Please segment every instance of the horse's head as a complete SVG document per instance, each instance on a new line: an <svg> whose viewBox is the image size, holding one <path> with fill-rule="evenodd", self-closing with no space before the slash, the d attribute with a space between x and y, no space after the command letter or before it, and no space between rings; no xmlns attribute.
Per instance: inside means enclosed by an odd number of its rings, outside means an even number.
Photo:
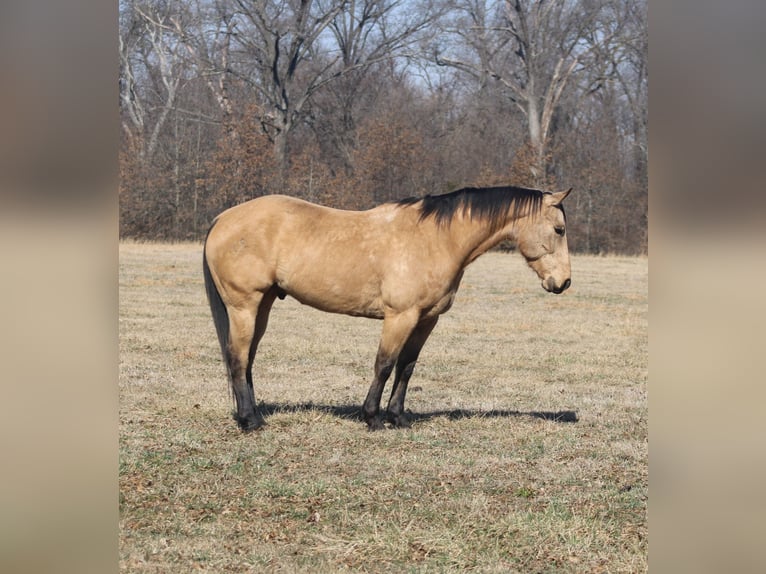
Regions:
<svg viewBox="0 0 766 574"><path fill-rule="evenodd" d="M520 251L530 266L537 274L542 281L542 287L547 291L559 294L569 287L571 282L570 263L566 234L566 219L561 203L570 192L571 188L566 191L555 193L545 192L540 210L537 214L527 218L518 230L517 244Z"/></svg>

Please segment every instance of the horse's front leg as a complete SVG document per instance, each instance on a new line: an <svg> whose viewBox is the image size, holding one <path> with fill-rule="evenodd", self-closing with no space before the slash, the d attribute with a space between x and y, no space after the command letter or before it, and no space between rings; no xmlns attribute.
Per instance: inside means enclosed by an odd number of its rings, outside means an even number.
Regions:
<svg viewBox="0 0 766 574"><path fill-rule="evenodd" d="M418 324L406 342L397 360L395 378L388 406L388 421L396 428L410 428L410 422L404 410L404 404L408 383L413 373L415 365L421 350L436 324L438 320L438 316L427 319Z"/></svg>
<svg viewBox="0 0 766 574"><path fill-rule="evenodd" d="M363 405L363 415L370 431L381 430L385 428L379 412L382 393L386 382L390 376L397 359L387 353L379 351L376 358L375 367L375 375Z"/></svg>
<svg viewBox="0 0 766 574"><path fill-rule="evenodd" d="M407 312L384 317L383 330L375 362L374 378L370 387L362 409L364 418L368 425L369 431L380 430L385 428L380 415L380 403L384 387L393 370L402 349L418 321L419 312L416 308Z"/></svg>

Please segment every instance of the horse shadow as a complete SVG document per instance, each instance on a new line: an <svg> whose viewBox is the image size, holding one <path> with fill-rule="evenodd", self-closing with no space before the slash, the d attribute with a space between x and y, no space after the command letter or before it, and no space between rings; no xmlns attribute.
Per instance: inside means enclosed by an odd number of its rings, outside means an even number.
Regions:
<svg viewBox="0 0 766 574"><path fill-rule="evenodd" d="M423 412L407 412L410 421L414 423L444 417L450 420L458 420L470 418L518 418L529 417L561 423L575 423L579 420L575 411L568 410L556 411L527 411L496 409L489 410L469 409L448 409ZM280 413L292 413L314 411L325 413L339 418L357 421L364 421L361 410L359 405L329 405L310 402L293 404L261 403L258 407L262 415L267 416Z"/></svg>

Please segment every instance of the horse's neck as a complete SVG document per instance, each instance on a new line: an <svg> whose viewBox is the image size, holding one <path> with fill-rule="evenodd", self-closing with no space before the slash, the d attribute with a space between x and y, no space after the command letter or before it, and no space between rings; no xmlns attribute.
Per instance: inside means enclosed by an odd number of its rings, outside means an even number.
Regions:
<svg viewBox="0 0 766 574"><path fill-rule="evenodd" d="M465 262L465 266L505 239L514 239L513 227L509 221L502 227L492 227L489 222L480 220L471 220L467 218L460 218L452 222L450 229L453 242Z"/></svg>

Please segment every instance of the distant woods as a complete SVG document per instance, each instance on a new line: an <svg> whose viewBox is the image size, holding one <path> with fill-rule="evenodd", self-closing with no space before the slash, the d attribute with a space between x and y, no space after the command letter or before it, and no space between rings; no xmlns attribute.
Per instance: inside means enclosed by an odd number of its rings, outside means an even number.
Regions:
<svg viewBox="0 0 766 574"><path fill-rule="evenodd" d="M120 0L120 232L123 237L163 239L197 239L203 237L213 217L225 208L262 194L283 193L341 208L360 209L406 197L449 192L459 187L509 184L553 190L575 188L567 202L570 249L583 252L643 253L647 247L647 163L648 37L646 0Z"/></svg>

